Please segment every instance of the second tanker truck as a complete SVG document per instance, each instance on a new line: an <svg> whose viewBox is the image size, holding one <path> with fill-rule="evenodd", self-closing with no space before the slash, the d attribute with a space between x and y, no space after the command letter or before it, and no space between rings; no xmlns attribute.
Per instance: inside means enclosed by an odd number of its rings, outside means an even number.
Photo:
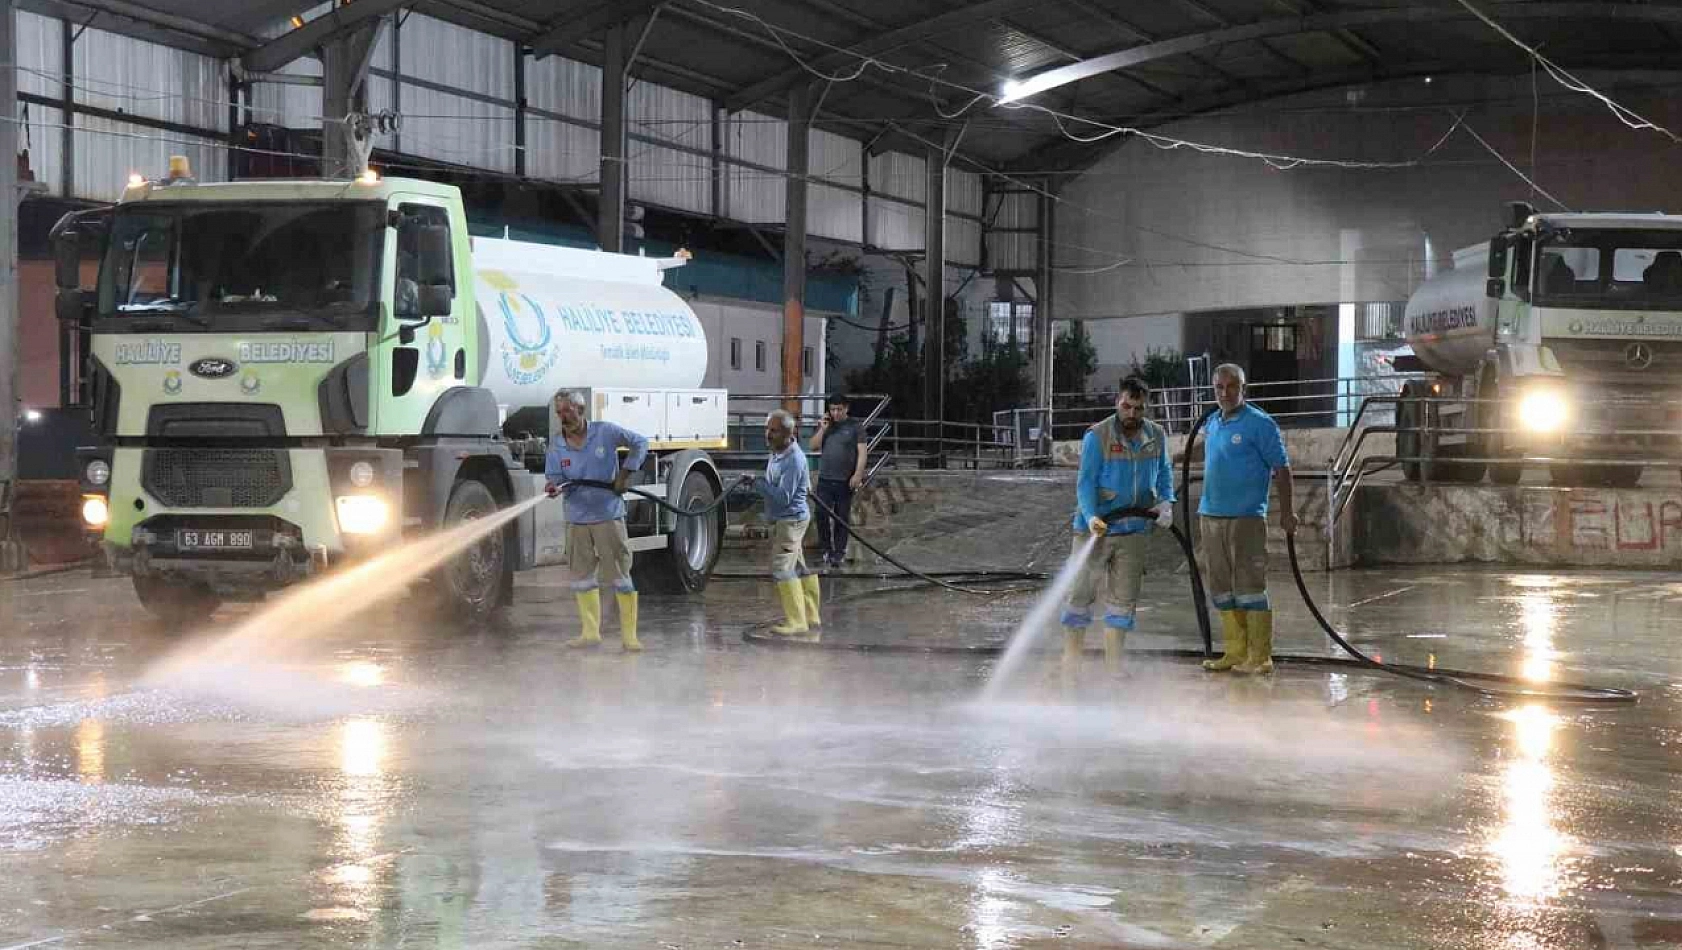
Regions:
<svg viewBox="0 0 1682 950"><path fill-rule="evenodd" d="M1526 463L1550 466L1555 484L1636 485L1645 460L1675 459L1682 444L1682 236L1682 217L1658 214L1584 213L1539 214L1526 203L1509 204L1508 227L1486 244L1456 252L1453 268L1422 285L1406 304L1403 330L1417 361L1398 360L1397 370L1429 370L1435 377L1407 382L1397 411L1397 452L1409 480L1480 481L1486 473L1498 484L1516 484Z"/></svg>
<svg viewBox="0 0 1682 950"><path fill-rule="evenodd" d="M453 186L368 175L354 181L275 181L196 185L182 162L162 181L132 181L116 206L100 216L68 216L54 231L60 317L88 330L93 426L104 444L81 459L85 521L103 533L103 548L113 568L129 575L145 609L176 622L204 619L224 600L254 598L413 535L485 515L541 492L552 396L560 388L588 390L591 418L615 421L649 436L652 452L632 483L685 509L706 506L724 487L708 450L726 445L726 393L702 388L708 354L705 332L689 305L662 285L661 271L682 262L469 237L461 196ZM559 562L565 557L564 503L539 505L450 564L424 588L459 614L483 615L508 602L514 570ZM633 501L628 520L639 583L649 590L687 591L703 587L718 556L725 515L679 519L645 501ZM97 289L80 288L82 257L99 258Z"/></svg>

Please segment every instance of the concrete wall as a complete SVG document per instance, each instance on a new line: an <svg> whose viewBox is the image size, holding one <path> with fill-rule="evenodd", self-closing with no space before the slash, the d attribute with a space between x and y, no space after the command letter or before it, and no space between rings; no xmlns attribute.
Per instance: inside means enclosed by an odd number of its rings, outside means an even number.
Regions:
<svg viewBox="0 0 1682 950"><path fill-rule="evenodd" d="M1652 490L1572 489L1477 486L1424 486L1396 484L1363 486L1357 493L1352 510L1354 561L1360 565L1477 562L1512 564L1630 568L1672 568L1682 565L1682 493L1674 489Z"/></svg>
<svg viewBox="0 0 1682 950"><path fill-rule="evenodd" d="M1532 189L1462 131L1456 133L1421 165L1384 171L1303 166L1281 171L1255 159L1160 150L1134 137L1068 186L1058 210L1056 263L1061 267L1100 266L1131 256L1137 263L1090 276L1059 271L1057 318L1097 318L1247 307L1405 299L1424 276L1427 241L1439 264L1448 261L1454 249L1485 240L1500 226L1501 201L1530 198ZM1528 171L1531 133L1530 76L1515 77L1441 77L1428 86L1419 79L1330 90L1165 126L1161 133L1225 146L1327 158L1393 161L1419 159L1454 123L1450 107L1472 102L1464 121L1516 165ZM1675 187L1675 157L1667 137L1625 128L1592 98L1567 93L1542 77L1536 178L1543 187L1576 210L1629 209L1682 211ZM1585 73L1583 77L1638 111L1671 128L1682 126L1682 107L1651 89L1669 77Z"/></svg>
<svg viewBox="0 0 1682 950"><path fill-rule="evenodd" d="M1092 340L1098 356L1098 371L1086 383L1090 391L1112 391L1119 380L1130 372L1134 361L1142 363L1151 349L1184 352L1185 315L1175 313L1124 319L1086 321L1086 330Z"/></svg>

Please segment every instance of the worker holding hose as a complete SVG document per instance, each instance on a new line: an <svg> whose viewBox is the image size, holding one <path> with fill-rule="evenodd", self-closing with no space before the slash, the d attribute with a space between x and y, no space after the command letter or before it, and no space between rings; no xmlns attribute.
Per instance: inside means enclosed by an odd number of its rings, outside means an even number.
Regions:
<svg viewBox="0 0 1682 950"><path fill-rule="evenodd" d="M1234 364L1222 364L1212 374L1218 410L1206 423L1203 489L1199 509L1201 532L1209 594L1221 616L1225 652L1220 658L1203 662L1205 670L1272 673L1273 616L1267 590L1267 515L1270 484L1277 485L1282 528L1289 535L1296 530L1292 475L1279 427L1271 416L1245 401L1245 370Z"/></svg>
<svg viewBox="0 0 1682 950"><path fill-rule="evenodd" d="M632 473L642 466L648 451L648 440L643 436L607 421L588 421L584 392L563 389L554 396L554 410L560 423L562 438L554 442L546 458L547 493L551 496L566 493L567 560L583 628L580 636L566 643L571 649L600 645L601 583L612 584L618 604L623 649L633 653L643 650L637 635L638 597L631 575L632 559L625 522L626 507L622 497ZM612 482L608 488L576 482ZM627 451L621 461L620 449Z"/></svg>
<svg viewBox="0 0 1682 950"><path fill-rule="evenodd" d="M1174 489L1165 430L1144 417L1149 397L1149 385L1134 376L1122 380L1113 415L1090 428L1083 438L1077 487L1077 509L1073 523L1075 552L1079 552L1088 533L1095 538L1091 552L1078 577L1062 615L1065 661L1075 662L1081 655L1100 576L1108 580L1108 594L1104 615L1106 664L1119 671L1127 634L1134 629L1138 597L1147 555L1147 544L1152 523L1167 528L1173 521ZM1151 511L1152 519L1123 513L1128 509Z"/></svg>
<svg viewBox="0 0 1682 950"><path fill-rule="evenodd" d="M766 438L771 451L765 473L754 480L753 487L765 500L765 517L772 525L771 571L777 593L785 614L785 622L772 627L772 633L787 636L803 635L822 622L819 617L819 577L808 572L804 557L804 539L811 517L808 499L810 476L809 464L797 440L795 418L787 411L775 410L766 419Z"/></svg>

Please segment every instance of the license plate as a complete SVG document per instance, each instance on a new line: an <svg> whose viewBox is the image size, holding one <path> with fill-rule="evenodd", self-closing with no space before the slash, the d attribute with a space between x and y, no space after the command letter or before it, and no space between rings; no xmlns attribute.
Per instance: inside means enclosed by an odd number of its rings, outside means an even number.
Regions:
<svg viewBox="0 0 1682 950"><path fill-rule="evenodd" d="M176 548L182 551L244 551L254 549L254 531L247 530L184 529L176 531Z"/></svg>

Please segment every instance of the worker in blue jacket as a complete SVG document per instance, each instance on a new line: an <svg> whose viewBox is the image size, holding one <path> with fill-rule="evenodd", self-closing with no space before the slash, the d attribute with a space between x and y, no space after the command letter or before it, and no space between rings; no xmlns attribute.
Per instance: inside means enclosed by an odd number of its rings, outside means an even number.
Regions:
<svg viewBox="0 0 1682 950"><path fill-rule="evenodd" d="M1065 661L1075 663L1083 652L1085 631L1094 619L1092 610L1100 577L1106 578L1108 587L1104 615L1106 664L1119 670L1127 634L1134 629L1137 602L1147 554L1150 526L1171 526L1175 499L1167 436L1162 427L1144 417L1149 399L1149 385L1134 376L1122 381L1115 405L1115 414L1090 428L1083 438L1077 487L1077 510L1072 523L1075 553L1085 545L1089 535L1096 539L1062 613ZM1120 516L1124 509L1147 509L1153 517Z"/></svg>

